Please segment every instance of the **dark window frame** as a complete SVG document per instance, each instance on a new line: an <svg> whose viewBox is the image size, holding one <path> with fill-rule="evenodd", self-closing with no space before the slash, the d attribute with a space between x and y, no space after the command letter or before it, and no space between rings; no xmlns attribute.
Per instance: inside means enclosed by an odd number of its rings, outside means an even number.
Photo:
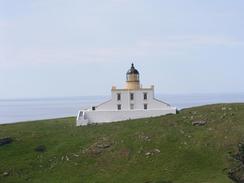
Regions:
<svg viewBox="0 0 244 183"><path fill-rule="evenodd" d="M147 110L148 108L148 104L144 104L144 110Z"/></svg>
<svg viewBox="0 0 244 183"><path fill-rule="evenodd" d="M143 99L146 100L148 99L148 94L149 93L145 92L143 94Z"/></svg>
<svg viewBox="0 0 244 183"><path fill-rule="evenodd" d="M117 110L121 110L122 109L122 105L121 104L117 104Z"/></svg>
<svg viewBox="0 0 244 183"><path fill-rule="evenodd" d="M117 93L117 101L121 101L121 93Z"/></svg>

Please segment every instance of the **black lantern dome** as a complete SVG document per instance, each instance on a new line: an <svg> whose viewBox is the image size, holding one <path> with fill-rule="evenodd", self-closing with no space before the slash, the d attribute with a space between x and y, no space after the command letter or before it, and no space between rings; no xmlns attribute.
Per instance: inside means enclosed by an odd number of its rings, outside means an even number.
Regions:
<svg viewBox="0 0 244 183"><path fill-rule="evenodd" d="M132 62L131 67L127 72L127 75L134 74L140 75L139 74L139 73L137 69L135 69L134 65Z"/></svg>
<svg viewBox="0 0 244 183"><path fill-rule="evenodd" d="M135 69L134 65L132 62L131 67L127 72L126 76L127 82L139 82L139 73L137 69Z"/></svg>

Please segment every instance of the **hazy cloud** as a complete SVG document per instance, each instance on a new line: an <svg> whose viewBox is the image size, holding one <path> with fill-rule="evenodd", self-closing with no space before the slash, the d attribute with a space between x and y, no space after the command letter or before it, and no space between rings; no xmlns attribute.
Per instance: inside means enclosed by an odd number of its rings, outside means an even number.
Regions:
<svg viewBox="0 0 244 183"><path fill-rule="evenodd" d="M197 36L170 36L164 39L160 38L155 38L139 40L132 45L125 46L103 47L84 47L80 48L78 47L64 48L59 46L55 47L48 48L42 47L7 47L1 49L0 64L21 64L28 63L32 64L49 63L58 63L62 62L73 63L100 63L115 62L121 58L126 56L133 57L142 57L148 55L176 54L181 53L181 50L190 49L194 49L197 47L208 47L215 46L219 47L244 46L244 42L236 39L227 37L207 36Z"/></svg>

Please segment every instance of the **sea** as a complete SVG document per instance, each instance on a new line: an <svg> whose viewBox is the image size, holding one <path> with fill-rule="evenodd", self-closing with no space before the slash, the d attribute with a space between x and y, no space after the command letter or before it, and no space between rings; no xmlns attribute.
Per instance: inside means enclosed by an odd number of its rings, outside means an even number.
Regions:
<svg viewBox="0 0 244 183"><path fill-rule="evenodd" d="M22 99L0 99L0 124L15 123L19 122L36 120L49 119L59 118L64 117L76 116L79 110L84 109L90 106L99 104L104 101L109 99L109 96L81 96L79 97L74 97L52 98L44 98ZM220 103L244 103L244 93L230 93L226 94L157 94L155 97L166 102L180 109L187 108L204 105Z"/></svg>

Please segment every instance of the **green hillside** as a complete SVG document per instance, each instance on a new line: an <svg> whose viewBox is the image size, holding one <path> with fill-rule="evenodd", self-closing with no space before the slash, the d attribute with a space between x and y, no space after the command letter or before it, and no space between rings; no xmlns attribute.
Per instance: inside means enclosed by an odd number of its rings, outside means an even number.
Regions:
<svg viewBox="0 0 244 183"><path fill-rule="evenodd" d="M229 170L239 162L234 161L232 157L238 150L238 144L244 141L244 104L220 104L200 107L182 110L179 114L159 117L99 125L91 125L84 127L75 127L75 118L67 118L52 120L46 120L35 122L30 122L7 125L0 125L0 138L9 137L13 139L12 143L0 146L0 182L13 183L31 182L32 183L66 183L70 182L79 183L232 183L227 174ZM191 123L199 120L207 122L207 124L200 126L195 126Z"/></svg>

